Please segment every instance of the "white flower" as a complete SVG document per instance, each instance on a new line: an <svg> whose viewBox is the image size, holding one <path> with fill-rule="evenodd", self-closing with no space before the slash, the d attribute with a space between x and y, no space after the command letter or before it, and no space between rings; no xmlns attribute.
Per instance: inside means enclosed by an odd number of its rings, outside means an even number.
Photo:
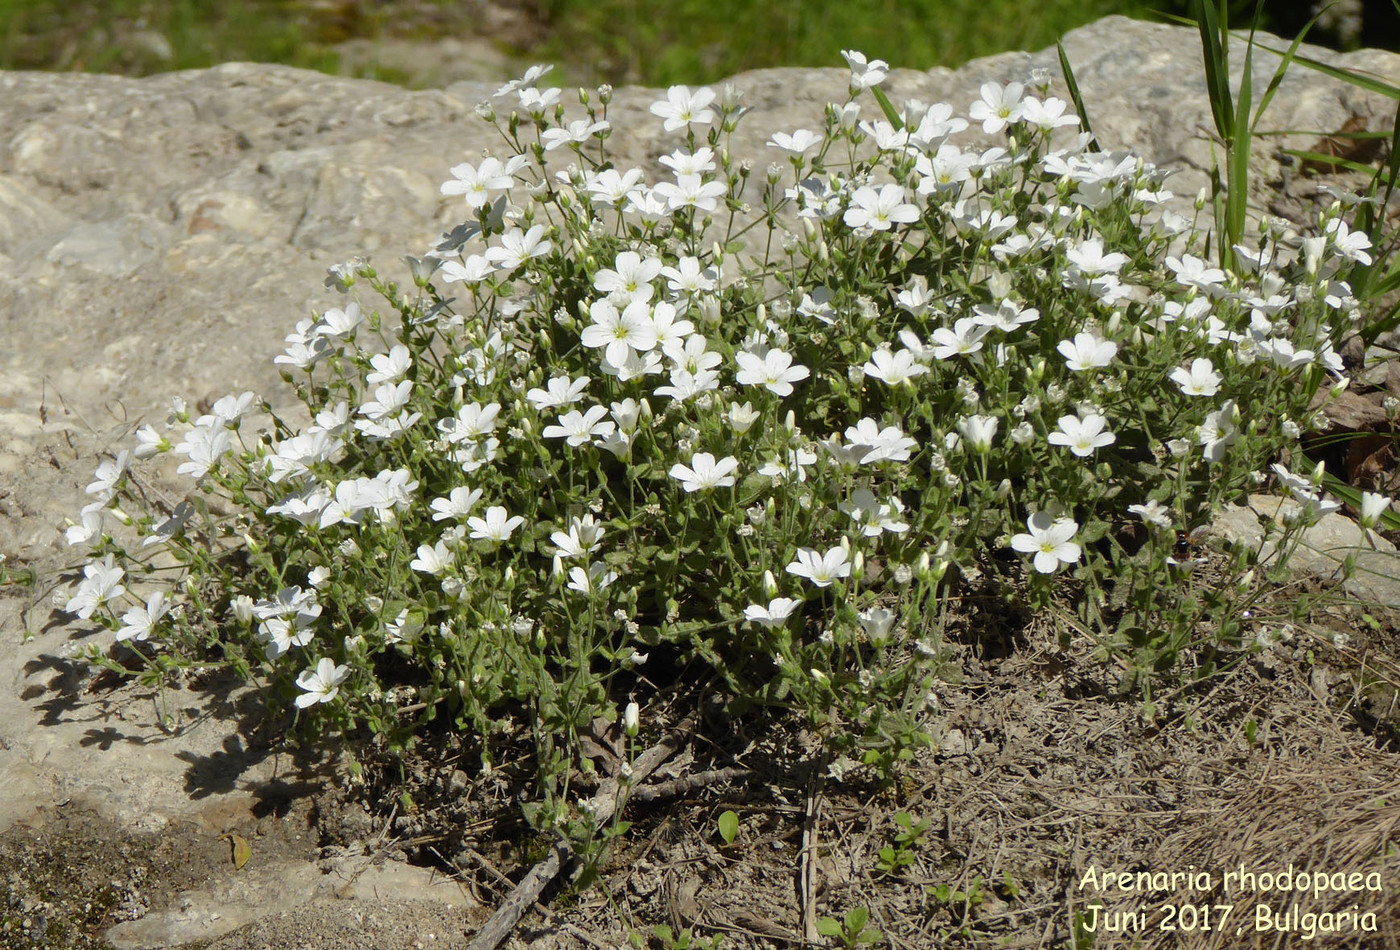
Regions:
<svg viewBox="0 0 1400 950"><path fill-rule="evenodd" d="M986 82L980 88L981 99L971 105L968 115L973 121L981 121L985 134L994 134L1021 119L1024 109L1022 100L1024 87L1021 83L1011 82L1004 87L994 82Z"/></svg>
<svg viewBox="0 0 1400 950"><path fill-rule="evenodd" d="M614 269L601 269L594 276L594 289L607 295L609 300L617 306L625 306L635 301L649 301L653 295L654 289L651 283L663 270L662 260L654 258L643 258L635 251L625 251L618 254L614 262Z"/></svg>
<svg viewBox="0 0 1400 950"><path fill-rule="evenodd" d="M766 607L755 603L745 608L744 614L747 621L769 628L781 627L802 602L795 599L779 597L771 600Z"/></svg>
<svg viewBox="0 0 1400 950"><path fill-rule="evenodd" d="M527 156L519 155L511 159L504 166L497 158L491 157L484 158L478 167L464 163L449 169L454 179L442 184L440 190L443 195L463 195L469 207L476 209L483 208L490 199L491 193L508 191L514 183L513 174L525 165Z"/></svg>
<svg viewBox="0 0 1400 950"><path fill-rule="evenodd" d="M687 207L706 212L714 212L718 207L718 199L727 193L728 189L724 182L716 181L706 182L699 174L682 174L677 176L675 183L663 182L656 185L653 191L658 198L664 200L668 209L674 211Z"/></svg>
<svg viewBox="0 0 1400 950"><path fill-rule="evenodd" d="M707 87L698 88L693 92L686 85L679 85L668 88L666 99L652 104L650 108L651 112L664 120L664 128L667 133L687 128L692 124L707 125L714 121L715 113L709 107L714 101L716 96L713 90Z"/></svg>
<svg viewBox="0 0 1400 950"><path fill-rule="evenodd" d="M511 535L525 520L522 516L509 517L506 509L501 506L491 506L486 511L485 518L473 517L468 519L468 525L471 529L471 538L501 543L508 540Z"/></svg>
<svg viewBox="0 0 1400 950"><path fill-rule="evenodd" d="M694 257L684 256L679 259L676 267L663 267L660 272L660 276L667 278L669 290L679 297L697 297L704 292L714 290L717 285L718 273L714 267L702 269L701 261Z"/></svg>
<svg viewBox="0 0 1400 950"><path fill-rule="evenodd" d="M775 132L766 144L770 147L779 149L794 157L800 157L821 143L822 137L813 131L806 129L799 129L790 134L779 132Z"/></svg>
<svg viewBox="0 0 1400 950"><path fill-rule="evenodd" d="M197 426L189 431L179 445L175 446L174 452L188 456L189 461L178 466L176 470L179 474L189 475L197 480L203 478L233 446L233 436L231 431L221 425L215 426Z"/></svg>
<svg viewBox="0 0 1400 950"><path fill-rule="evenodd" d="M569 445L577 447L587 444L595 437L606 437L612 434L615 429L615 423L604 419L609 410L602 406L592 406L585 414L573 409L559 418L559 424L545 427L542 433L543 438L566 438Z"/></svg>
<svg viewBox="0 0 1400 950"><path fill-rule="evenodd" d="M573 517L566 533L562 531L556 531L551 534L551 541L558 547L558 554L562 557L572 559L582 559L599 550L604 532L603 528L595 522L592 514L588 514L581 519Z"/></svg>
<svg viewBox="0 0 1400 950"><path fill-rule="evenodd" d="M851 207L844 213L844 220L847 226L853 228L867 228L878 231L888 231L895 224L908 224L920 219L918 207L906 201L904 190L899 184L886 184L878 191L868 186L858 188L852 196Z"/></svg>
<svg viewBox="0 0 1400 950"><path fill-rule="evenodd" d="M1205 261L1188 254L1184 254L1180 259L1170 256L1165 259L1166 266L1175 273L1177 281L1185 286L1195 288L1210 294L1218 293L1226 278L1224 272L1217 268L1209 267Z"/></svg>
<svg viewBox="0 0 1400 950"><path fill-rule="evenodd" d="M595 175L590 173L586 179L586 189L594 202L614 207L624 202L628 195L643 184L644 178L641 170L633 168L621 173L615 169L607 169Z"/></svg>
<svg viewBox="0 0 1400 950"><path fill-rule="evenodd" d="M897 426L888 426L881 429L876 421L867 417L845 430L846 441L863 450L859 460L861 464L871 464L881 461L908 461L912 450L918 447L917 441L909 437Z"/></svg>
<svg viewBox="0 0 1400 950"><path fill-rule="evenodd" d="M566 375L551 378L544 389L532 388L526 393L526 398L536 410L542 412L547 409L560 408L576 403L581 399L590 380L586 375L573 380Z"/></svg>
<svg viewBox="0 0 1400 950"><path fill-rule="evenodd" d="M91 561L84 568L84 579L73 597L68 600L65 609L85 620L90 618L96 609L111 600L121 596L126 590L120 582L124 576L124 569L114 564L113 554L107 554L101 562Z"/></svg>
<svg viewBox="0 0 1400 950"><path fill-rule="evenodd" d="M569 123L567 127L561 128L557 127L548 129L542 133L541 138L546 151L569 145L582 144L594 135L610 129L610 124L606 121L590 122L586 119L579 119Z"/></svg>
<svg viewBox="0 0 1400 950"><path fill-rule="evenodd" d="M488 248L484 255L486 259L507 271L513 271L529 260L549 253L553 248L553 242L545 238L546 228L542 225L534 225L527 231L513 229L504 233L500 239L500 247Z"/></svg>
<svg viewBox="0 0 1400 950"><path fill-rule="evenodd" d="M99 463L95 471L93 482L87 485L85 490L87 494L99 495L99 501L103 506L114 497L116 490L127 470L131 452L124 450L114 459L105 459Z"/></svg>
<svg viewBox="0 0 1400 950"><path fill-rule="evenodd" d="M1069 370L1077 372L1109 366L1117 352L1117 345L1110 341L1105 341L1088 332L1079 332L1072 340L1063 340L1057 346L1057 350L1065 359Z"/></svg>
<svg viewBox="0 0 1400 950"><path fill-rule="evenodd" d="M785 478L795 476L799 482L806 482L806 469L816 462L815 452L802 448L786 450L786 459L781 454L771 459L758 469L758 474L773 478Z"/></svg>
<svg viewBox="0 0 1400 950"><path fill-rule="evenodd" d="M852 91L860 91L880 84L888 74L889 64L880 59L869 61L863 53L855 50L842 50L841 54L846 60L851 70L849 86Z"/></svg>
<svg viewBox="0 0 1400 950"><path fill-rule="evenodd" d="M905 348L895 353L884 346L874 352L869 361L861 367L867 376L872 376L891 386L896 386L913 378L928 372L928 367L916 361L915 354Z"/></svg>
<svg viewBox="0 0 1400 950"><path fill-rule="evenodd" d="M322 658L314 669L308 669L298 676L296 683L298 687L306 692L295 699L296 705L300 708L306 708L319 703L329 703L336 697L340 685L348 676L350 669L348 665L336 665L331 658Z"/></svg>
<svg viewBox="0 0 1400 950"><path fill-rule="evenodd" d="M1042 102L1034 97L1027 97L1023 103L1023 120L1048 132L1058 127L1078 124L1078 117L1073 114L1065 114L1068 104L1059 98L1051 97Z"/></svg>
<svg viewBox="0 0 1400 950"><path fill-rule="evenodd" d="M760 416L759 412L752 407L751 403L746 401L743 405L736 403L731 403L726 413L726 419L737 434L742 435L748 431Z"/></svg>
<svg viewBox="0 0 1400 950"><path fill-rule="evenodd" d="M657 337L651 318L651 311L646 302L636 301L628 304L621 312L608 300L597 300L590 306L590 313L593 323L582 331L581 342L587 348L605 348L604 359L615 368L624 366L633 352L645 353L656 347Z"/></svg>
<svg viewBox="0 0 1400 950"><path fill-rule="evenodd" d="M1066 256L1081 274L1092 277L1108 273L1117 274L1128 261L1127 255L1118 252L1105 254L1103 244L1099 238L1087 239L1077 247L1067 251Z"/></svg>
<svg viewBox="0 0 1400 950"><path fill-rule="evenodd" d="M1081 457L1088 457L1099 448L1112 444L1116 441L1116 436L1110 431L1106 431L1107 418L1097 414L1090 414L1083 418L1067 415L1059 417L1059 429L1049 434L1047 439L1050 443L1069 447L1074 455Z"/></svg>
<svg viewBox="0 0 1400 950"><path fill-rule="evenodd" d="M116 638L118 642L129 640L144 641L148 639L158 622L171 608L172 604L164 591L157 591L149 597L145 606L132 608L123 615L122 622L123 626L117 631Z"/></svg>
<svg viewBox="0 0 1400 950"><path fill-rule="evenodd" d="M443 540L439 540L432 548L425 544L419 546L417 550L417 556L409 565L410 569L440 577L453 567L453 556Z"/></svg>
<svg viewBox="0 0 1400 950"><path fill-rule="evenodd" d="M1169 378L1177 384L1183 394L1189 396L1213 396L1217 394L1222 379L1215 371L1210 359L1196 358L1192 362L1189 370L1179 367L1172 371Z"/></svg>
<svg viewBox="0 0 1400 950"><path fill-rule="evenodd" d="M1391 505L1391 499L1387 496L1371 492L1363 492L1360 514L1360 525L1365 528L1373 528L1379 520L1382 515Z"/></svg>
<svg viewBox="0 0 1400 950"><path fill-rule="evenodd" d="M973 415L959 419L957 427L974 453L985 454L990 451L999 425L999 418L983 415Z"/></svg>
<svg viewBox="0 0 1400 950"><path fill-rule="evenodd" d="M374 370L365 376L366 385L375 386L384 383L391 383L399 379L412 365L408 348L402 344L393 346L388 355L377 354L370 357L370 363Z"/></svg>
<svg viewBox="0 0 1400 950"><path fill-rule="evenodd" d="M787 572L796 576L807 577L816 587L827 587L838 579L848 577L851 571L848 551L843 547L838 546L828 549L824 555L813 549L801 548L797 551L795 560L786 566Z"/></svg>
<svg viewBox="0 0 1400 950"><path fill-rule="evenodd" d="M719 487L731 487L737 482L733 474L738 466L738 460L730 455L718 461L709 453L697 453L692 457L690 467L677 463L669 471L670 476L682 482L682 487L688 492L707 490Z"/></svg>
<svg viewBox="0 0 1400 950"><path fill-rule="evenodd" d="M1209 413L1198 430L1197 441L1203 448L1203 455L1206 460L1213 463L1219 461L1224 455L1225 449L1232 445L1238 436L1237 422L1239 417L1239 412L1234 400L1228 400L1219 410Z"/></svg>
<svg viewBox="0 0 1400 950"><path fill-rule="evenodd" d="M735 358L740 367L736 375L737 382L742 385L760 385L783 398L793 392L792 383L805 379L810 375L809 369L799 364L794 365L790 354L780 350L771 349L762 357L746 351L736 353Z"/></svg>
<svg viewBox="0 0 1400 950"><path fill-rule="evenodd" d="M452 518L460 518L468 515L482 496L482 489L469 489L463 485L452 489L448 497L433 499L430 506L434 512L433 520L440 521Z"/></svg>
<svg viewBox="0 0 1400 950"><path fill-rule="evenodd" d="M348 337L366 320L366 315L361 312L358 304L351 302L343 309L334 308L326 311L314 327L312 332L319 336L333 341Z"/></svg>
<svg viewBox="0 0 1400 950"><path fill-rule="evenodd" d="M1150 500L1144 504L1129 505L1127 509L1129 513L1138 516L1146 524L1161 528L1170 528L1173 523L1169 510L1155 500Z"/></svg>
<svg viewBox="0 0 1400 950"><path fill-rule="evenodd" d="M872 641L882 641L889 633L892 628L897 616L894 612L884 607L874 607L860 612L858 618L862 628Z"/></svg>
<svg viewBox="0 0 1400 950"><path fill-rule="evenodd" d="M965 317L956 320L953 328L939 327L933 331L932 338L934 345L931 349L933 357L939 360L946 360L959 355L970 355L982 350L982 340L990 331L990 327L979 325L975 318Z"/></svg>
<svg viewBox="0 0 1400 950"><path fill-rule="evenodd" d="M860 525L862 533L868 537L879 537L882 533L903 534L909 530L909 524L898 519L904 509L903 502L896 496L892 496L889 502L881 502L866 488L853 491L849 500L839 505L840 509Z"/></svg>
<svg viewBox="0 0 1400 950"><path fill-rule="evenodd" d="M1360 232L1352 232L1342 219L1336 218L1326 224L1326 232L1332 239L1335 249L1343 256L1363 265L1372 265L1372 256L1365 251L1372 246L1368 236Z"/></svg>
<svg viewBox="0 0 1400 950"><path fill-rule="evenodd" d="M1043 574L1051 574L1057 571L1061 563L1071 564L1078 561L1081 555L1081 548L1071 540L1078 530L1078 523L1068 518L1053 519L1047 511L1039 511L1027 520L1028 533L1013 536L1010 543L1017 552L1034 554L1033 566L1036 571Z"/></svg>
<svg viewBox="0 0 1400 950"><path fill-rule="evenodd" d="M568 588L577 592L585 594L601 591L610 585L619 577L618 573L607 569L606 565L599 563L594 563L585 568L577 565L570 570Z"/></svg>

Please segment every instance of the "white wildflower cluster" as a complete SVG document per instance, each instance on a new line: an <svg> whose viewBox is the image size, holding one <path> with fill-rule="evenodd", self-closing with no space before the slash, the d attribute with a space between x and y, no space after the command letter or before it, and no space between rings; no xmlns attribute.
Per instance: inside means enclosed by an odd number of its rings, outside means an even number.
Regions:
<svg viewBox="0 0 1400 950"><path fill-rule="evenodd" d="M607 89L571 117L536 68L480 110L508 127L521 152L454 165L441 193L461 200L466 221L410 265L422 295L406 300L361 261L334 268L327 285L349 296L367 286L386 295L402 320L394 327L353 298L297 325L277 359L313 420L297 432L279 419L252 433L248 417L271 412L253 393L227 397L196 420L178 403L165 433L143 426L136 448L100 465L70 540L95 552L67 609L108 623L124 641L181 655L217 648L297 702L354 721L394 695L407 667L421 707L446 702L463 723L489 728L503 707L570 693L570 716L624 708L607 668L634 670L660 642L707 663L734 688L844 712L857 735L878 735L896 697L929 693L928 606L958 577L1025 571L1038 592L1069 571L1091 590L1112 586L1112 566L1133 558L1141 577L1170 570L1176 534L1243 490L1298 433L1320 386L1343 370L1333 342L1357 309L1345 272L1370 260L1368 241L1329 210L1314 237L1287 242L1267 228L1256 246L1235 248L1236 271L1217 268L1172 204L1163 173L1130 154L1099 152L1064 100L993 82L962 106L871 99L889 66L849 51L850 96L812 127L772 132L767 176L733 160L729 138L745 113L737 90L675 87L651 107L666 143L659 181L608 159ZM133 461L172 452L184 458L177 472L237 503L233 531L203 503L143 517L128 515ZM136 526L144 543L191 566L189 583L156 589L114 539L114 521ZM1318 484L1278 471L1312 515L1331 509ZM1111 529L1136 518L1148 529L1133 548ZM1146 584L1135 608L1150 612L1171 586ZM1373 526L1386 502L1375 495L1362 515Z"/></svg>

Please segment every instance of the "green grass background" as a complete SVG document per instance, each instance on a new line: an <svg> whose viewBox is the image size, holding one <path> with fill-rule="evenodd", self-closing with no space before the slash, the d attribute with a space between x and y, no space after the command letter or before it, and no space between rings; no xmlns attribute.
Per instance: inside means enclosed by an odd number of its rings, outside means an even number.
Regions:
<svg viewBox="0 0 1400 950"><path fill-rule="evenodd" d="M564 81L663 84L710 82L743 70L778 65L841 65L839 50L851 47L906 67L955 66L971 58L1007 50L1044 48L1065 32L1112 12L1140 17L1186 12L1185 0L763 0L487 0L513 9L524 26L491 38L505 53L559 63ZM241 60L282 63L334 73L341 70L335 44L353 38L426 40L483 33L480 5L447 0L0 0L0 68L115 72L134 75ZM412 80L371 67L359 74L394 81ZM1231 0L1240 23L1253 5Z"/></svg>

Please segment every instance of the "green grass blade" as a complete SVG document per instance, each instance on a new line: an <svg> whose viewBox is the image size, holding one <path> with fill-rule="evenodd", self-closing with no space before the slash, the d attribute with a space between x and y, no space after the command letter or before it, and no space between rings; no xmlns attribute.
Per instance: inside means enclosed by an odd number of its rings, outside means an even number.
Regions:
<svg viewBox="0 0 1400 950"><path fill-rule="evenodd" d="M1397 177L1400 173L1400 102L1397 102L1396 115L1392 122L1392 128L1390 138L1390 148L1385 178L1385 192L1381 204L1382 208L1388 207L1390 199L1394 190ZM1378 232L1370 235L1374 245L1378 237ZM1382 173L1378 171L1378 176Z"/></svg>
<svg viewBox="0 0 1400 950"><path fill-rule="evenodd" d="M1301 55L1295 55L1293 61L1305 67L1365 90L1370 91L1394 100L1400 100L1400 88L1377 78L1351 70L1331 66L1314 59ZM1273 48L1261 43L1261 48L1280 55L1285 55L1286 51Z"/></svg>
<svg viewBox="0 0 1400 950"><path fill-rule="evenodd" d="M1057 40L1056 45L1060 64L1067 89L1079 119L1082 130L1089 133L1091 137L1088 146L1091 152L1101 152L1101 148L1093 132L1088 115L1067 54L1061 43Z"/></svg>
<svg viewBox="0 0 1400 950"><path fill-rule="evenodd" d="M899 114L883 91L876 86L872 86L870 89L884 113L896 130L901 132L904 128L904 123Z"/></svg>
<svg viewBox="0 0 1400 950"><path fill-rule="evenodd" d="M1221 138L1228 140L1235 127L1233 105L1229 87L1227 52L1221 45L1222 35L1213 0L1194 0L1197 16L1197 24L1201 38L1208 95L1217 131Z"/></svg>
<svg viewBox="0 0 1400 950"><path fill-rule="evenodd" d="M1271 101L1305 37L1318 20L1334 4L1329 4L1319 10L1303 27L1292 42L1287 52L1283 54L1279 65L1265 91L1251 126L1251 133L1255 129ZM1258 18L1258 11L1256 11L1256 23ZM1251 30L1251 43L1253 33Z"/></svg>
<svg viewBox="0 0 1400 950"><path fill-rule="evenodd" d="M1253 99L1252 80L1252 57L1256 27L1251 25L1237 99L1234 106L1234 125L1231 136L1226 140L1228 188L1226 198L1225 232L1220 243L1219 258L1222 268L1233 268L1233 247L1244 239L1246 210L1248 201L1249 165L1252 144L1250 118ZM1253 21L1256 26L1262 11L1263 0L1258 0Z"/></svg>
<svg viewBox="0 0 1400 950"><path fill-rule="evenodd" d="M1279 149L1281 153L1296 157L1304 161L1327 166L1333 166L1359 172L1363 174L1373 174L1377 171L1372 165L1361 163L1338 156L1306 150L1294 149Z"/></svg>

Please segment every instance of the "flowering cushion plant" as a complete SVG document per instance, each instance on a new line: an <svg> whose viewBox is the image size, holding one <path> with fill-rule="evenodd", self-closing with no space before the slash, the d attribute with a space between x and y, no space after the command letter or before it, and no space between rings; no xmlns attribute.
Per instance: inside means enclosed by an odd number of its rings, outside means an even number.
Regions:
<svg viewBox="0 0 1400 950"><path fill-rule="evenodd" d="M865 102L889 68L852 52L850 97L827 108L822 128L773 133L774 164L758 174L727 149L744 112L737 90L672 88L652 109L675 144L658 181L607 160L609 88L578 97L586 116L571 118L537 68L481 108L514 153L454 166L442 193L462 196L467 220L410 265L412 288L386 282L363 261L334 267L327 285L347 296L340 306L298 323L278 361L311 421L299 430L251 392L224 398L196 418L178 400L166 432L142 426L136 448L102 464L70 541L94 552L68 610L106 623L160 674L220 662L323 723L409 741L420 724L441 715L481 736L486 765L523 726L533 738L544 824L560 819L581 730L672 683L729 697L735 715L757 704L796 707L835 752L887 767L922 739L950 597L977 584L1077 612L1105 651L1126 656L1147 676L1195 647L1231 645L1248 586L1199 582L1173 556L1176 535L1264 480L1266 466L1310 427L1313 398L1342 369L1334 344L1356 309L1343 276L1367 248L1331 208L1314 238L1266 223L1255 245L1236 248L1239 273L1208 266L1195 224L1171 210L1163 173L1128 154L1101 152L1043 78L983 88L964 119L948 104ZM132 462L172 451L199 490L172 512L141 514ZM382 314L357 294L366 285L389 304ZM1293 490L1324 505L1314 481ZM141 534L119 542L118 520Z"/></svg>

